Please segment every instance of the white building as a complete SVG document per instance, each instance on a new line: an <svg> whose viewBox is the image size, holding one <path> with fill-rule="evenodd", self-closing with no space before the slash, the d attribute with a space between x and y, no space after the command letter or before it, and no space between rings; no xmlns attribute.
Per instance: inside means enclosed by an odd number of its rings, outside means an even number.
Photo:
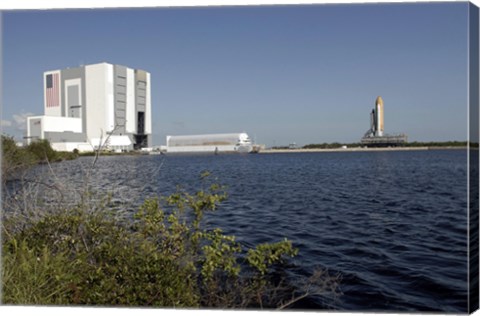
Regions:
<svg viewBox="0 0 480 316"><path fill-rule="evenodd" d="M127 150L151 147L152 122L150 73L145 71L107 63L101 63L78 67L44 72L44 115L28 117L27 122L27 142L37 139L48 139L54 149L64 151L71 151L76 148L80 151L91 151L99 146L114 150Z"/></svg>
<svg viewBox="0 0 480 316"><path fill-rule="evenodd" d="M252 143L249 137L246 133L233 133L229 134L217 134L195 135L171 136L166 136L166 149L167 153L208 153L231 152L250 152L252 149Z"/></svg>

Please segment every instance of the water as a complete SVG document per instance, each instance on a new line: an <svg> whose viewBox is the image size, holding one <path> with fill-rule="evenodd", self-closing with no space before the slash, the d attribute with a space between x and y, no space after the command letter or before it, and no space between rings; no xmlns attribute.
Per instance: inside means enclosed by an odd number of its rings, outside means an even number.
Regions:
<svg viewBox="0 0 480 316"><path fill-rule="evenodd" d="M276 242L287 236L301 252L294 262L298 274L308 275L317 267L327 268L331 273L342 273L341 289L343 294L335 304L335 308L342 310L369 311L422 311L467 312L467 152L463 150L440 150L436 151L304 153L244 155L101 157L91 181L97 189L113 191L120 205L124 202L139 204L145 197L174 192L177 184L192 190L200 186L199 174L206 169L222 184L227 185L229 197L218 212L211 215L207 224L222 228L225 233L235 235L242 244L249 246L263 242ZM57 164L53 167L57 176L69 178L69 186L80 186L80 176L92 158L81 158L77 160ZM298 308L321 308L320 302L314 299L300 304Z"/></svg>

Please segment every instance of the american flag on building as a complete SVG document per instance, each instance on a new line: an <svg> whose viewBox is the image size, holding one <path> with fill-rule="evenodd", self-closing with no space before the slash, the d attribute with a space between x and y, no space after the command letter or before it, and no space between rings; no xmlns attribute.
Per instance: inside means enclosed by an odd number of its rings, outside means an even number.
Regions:
<svg viewBox="0 0 480 316"><path fill-rule="evenodd" d="M56 107L60 105L59 98L59 74L57 73L53 73L55 74L50 74L46 75L46 107Z"/></svg>

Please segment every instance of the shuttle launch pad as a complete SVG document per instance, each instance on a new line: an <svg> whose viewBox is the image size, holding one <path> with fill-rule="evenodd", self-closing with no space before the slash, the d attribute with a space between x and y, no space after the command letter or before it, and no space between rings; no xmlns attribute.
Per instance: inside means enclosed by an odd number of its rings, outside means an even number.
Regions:
<svg viewBox="0 0 480 316"><path fill-rule="evenodd" d="M399 134L391 135L384 133L384 105L383 100L379 95L375 102L375 106L370 115L370 128L365 134L360 142L368 147L394 147L404 145L407 141L407 135L403 134Z"/></svg>

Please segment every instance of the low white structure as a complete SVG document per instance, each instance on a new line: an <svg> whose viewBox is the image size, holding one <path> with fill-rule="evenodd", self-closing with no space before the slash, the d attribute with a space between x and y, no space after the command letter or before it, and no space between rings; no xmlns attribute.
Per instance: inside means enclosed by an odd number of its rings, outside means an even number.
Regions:
<svg viewBox="0 0 480 316"><path fill-rule="evenodd" d="M247 133L231 133L229 134L216 134L194 135L170 136L166 136L166 148L167 153L212 153L231 152L246 153L252 151L252 143Z"/></svg>
<svg viewBox="0 0 480 316"><path fill-rule="evenodd" d="M81 135L82 131L82 121L80 118L48 116L32 116L27 118L27 143L40 139L48 139L51 143L53 149L60 151L72 151L76 148L80 150L79 146L84 151L92 149Z"/></svg>
<svg viewBox="0 0 480 316"><path fill-rule="evenodd" d="M94 149L98 149L100 147L105 148L109 148L114 150L125 151L131 149L133 144L129 137L126 135L110 135L105 138L92 138L91 141L91 145L92 145Z"/></svg>

